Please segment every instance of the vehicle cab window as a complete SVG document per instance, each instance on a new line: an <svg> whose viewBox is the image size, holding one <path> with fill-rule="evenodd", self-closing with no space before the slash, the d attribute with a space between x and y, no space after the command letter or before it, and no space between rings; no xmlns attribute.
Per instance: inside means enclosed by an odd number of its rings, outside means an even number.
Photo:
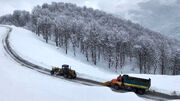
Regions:
<svg viewBox="0 0 180 101"><path fill-rule="evenodd" d="M117 78L117 81L122 81L122 76L120 74Z"/></svg>

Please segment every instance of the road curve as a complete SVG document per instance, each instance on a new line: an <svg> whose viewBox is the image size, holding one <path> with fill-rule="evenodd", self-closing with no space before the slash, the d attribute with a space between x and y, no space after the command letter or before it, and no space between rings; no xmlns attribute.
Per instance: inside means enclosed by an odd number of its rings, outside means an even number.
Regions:
<svg viewBox="0 0 180 101"><path fill-rule="evenodd" d="M9 43L9 40L8 40L10 33L12 30L12 28L8 27L7 27L9 30L5 38L2 40L3 46L5 50L11 57L12 58L17 62L21 64L21 65L29 68L44 74L49 75L50 75L50 71L52 70L42 67L43 66L39 66L28 61L20 57L11 47ZM78 77L75 79L67 79L66 80L74 82L78 82L78 83L87 85L91 86L95 85L98 86L96 85L102 86L102 83L97 81L87 79ZM62 79L66 79L65 78L61 76L54 76L54 77Z"/></svg>
<svg viewBox="0 0 180 101"><path fill-rule="evenodd" d="M39 66L28 61L19 56L11 47L9 43L9 40L8 39L10 34L12 30L12 28L7 26L0 26L1 27L5 27L9 29L7 33L6 34L5 38L2 40L3 46L5 50L11 57L12 58L17 62L23 66L27 67L28 68L32 69L41 73L43 73L43 74L52 76L53 75L50 75L50 70L41 66ZM180 96L176 95L170 95L161 93L154 91L149 91L144 95L138 95L138 96L148 99L150 99L158 101L162 101L176 99L180 99ZM92 86L102 86L102 82L92 80L79 77L78 77L75 79L65 79L64 77L58 76L53 76L54 77L67 80L73 82L74 82L85 85ZM116 92L122 92L120 93L126 92L128 91L117 91L113 89L112 90Z"/></svg>

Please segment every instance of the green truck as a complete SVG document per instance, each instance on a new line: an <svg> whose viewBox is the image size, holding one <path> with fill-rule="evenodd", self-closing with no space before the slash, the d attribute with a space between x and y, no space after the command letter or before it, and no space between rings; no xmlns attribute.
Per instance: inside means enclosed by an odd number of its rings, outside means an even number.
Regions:
<svg viewBox="0 0 180 101"><path fill-rule="evenodd" d="M148 79L139 78L126 75L121 76L121 74L118 78L117 76L117 79L114 79L110 81L103 83L104 86L108 86L112 87L117 90L121 89L125 89L130 91L134 91L136 93L140 94L144 94L145 92L145 91L149 90L151 84L151 80L150 78Z"/></svg>

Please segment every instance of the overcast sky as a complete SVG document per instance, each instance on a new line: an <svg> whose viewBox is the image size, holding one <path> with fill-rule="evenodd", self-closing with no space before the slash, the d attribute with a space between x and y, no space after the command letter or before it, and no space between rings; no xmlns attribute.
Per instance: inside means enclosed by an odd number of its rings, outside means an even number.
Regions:
<svg viewBox="0 0 180 101"><path fill-rule="evenodd" d="M168 5L175 2L177 0L0 0L0 8L1 6L0 12L0 16L5 15L3 14L8 14L13 12L13 10L24 10L31 11L34 6L38 5L42 5L43 3L60 2L64 2L73 3L79 6L84 6L91 7L95 9L99 9L105 11L109 13L114 13L112 14L118 15L126 19L131 19L132 14L136 14L135 13L131 13L131 11L140 11L145 8L138 4L146 4L147 6L146 2L148 2L148 4L152 5L151 2L152 1L154 1L154 3L159 2L163 5L166 4Z"/></svg>
<svg viewBox="0 0 180 101"><path fill-rule="evenodd" d="M180 7L180 0L0 0L0 16L11 13L15 10L24 10L31 11L33 7L37 5L41 5L44 3L58 2L62 2L73 3L79 6L84 6L91 7L95 9L99 9L104 11L110 13L114 14L126 19L129 19L135 22L139 23L145 27L147 27L156 31L157 31L168 34L171 33L175 33L171 31L179 28L179 33L180 31L180 23L177 22L180 20L180 13L179 15Z"/></svg>
<svg viewBox="0 0 180 101"><path fill-rule="evenodd" d="M0 12L0 16L5 14L12 13L12 11L18 9L22 10L26 10L31 11L31 9L35 6L39 4L40 5L45 2L50 3L54 1L55 2L68 2L77 4L79 6L86 6L91 7L97 9L103 10L107 12L114 13L118 12L119 13L125 12L129 10L130 9L136 9L138 8L137 3L144 1L149 1L147 0L0 0L0 8L1 6Z"/></svg>

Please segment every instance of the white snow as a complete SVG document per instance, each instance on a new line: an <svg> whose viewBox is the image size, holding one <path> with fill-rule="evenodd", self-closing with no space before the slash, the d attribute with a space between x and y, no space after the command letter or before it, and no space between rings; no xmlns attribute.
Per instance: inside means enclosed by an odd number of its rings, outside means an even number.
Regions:
<svg viewBox="0 0 180 101"><path fill-rule="evenodd" d="M0 46L0 101L112 101L112 100L116 101L120 99L124 101L137 101L143 101L143 100L133 93L118 93L111 91L111 89L105 87L87 86L75 83L45 75L40 73L24 67L15 62L5 51L3 48L2 41L3 37L4 37L7 30L6 28L0 27L0 37L1 41ZM42 44L41 42L37 43L35 43L39 41L33 41L33 40L36 37L32 37L32 33L29 32L23 29L13 27L13 31L12 35L11 40L18 39L16 43L16 45L14 44L12 45L17 46L21 46L21 44L27 45L31 48L25 49L28 47L22 47L20 48L18 52L22 54L27 52L24 51L29 51L24 55L29 55L25 57L28 57L34 59L36 59L31 57L35 57L38 59L42 59L40 58L39 58L39 54L48 51L44 51L46 45L50 48L52 48L46 44ZM53 59L55 54L48 53L45 55L49 54L51 54L45 57L51 61L48 63L52 63ZM37 45L42 45L42 47L40 46L35 48L33 47ZM38 51L38 53L32 53L30 52L35 52L34 50ZM64 55L62 60L66 59ZM20 36L21 34L26 35L24 36ZM73 63L73 60L69 61ZM31 41L27 39L32 39ZM15 49L18 50L18 47ZM62 56L60 55L55 55L58 56ZM39 60L34 60L37 61L41 61ZM15 37L15 36L19 36L19 37ZM49 50L53 50L53 48ZM57 59L59 58L54 58Z"/></svg>
<svg viewBox="0 0 180 101"><path fill-rule="evenodd" d="M22 57L34 63L45 66L47 68L51 69L53 65L54 66L59 66L60 68L62 64L68 64L70 65L72 69L76 70L79 74L77 75L86 78L90 78L95 80L106 81L111 79L117 77L117 74L114 74L109 72L105 72L96 67L87 64L68 56L64 54L59 50L55 47L49 44L47 44L39 40L35 34L27 30L20 28L13 27L14 31L13 29L11 36L10 34L10 43L14 50Z"/></svg>
<svg viewBox="0 0 180 101"><path fill-rule="evenodd" d="M38 37L33 33L27 30L21 28L13 27L13 30L10 36L10 42L13 47L18 54L26 59L29 59L27 60L37 64L42 65L50 69L51 69L51 66L60 66L63 64L68 64L79 73L78 76L85 78L87 78L104 82L112 79L117 77L119 75L104 71L95 66L82 62L74 58L70 57L66 55L61 51L55 47L42 41L40 41ZM155 75L139 74L130 74L130 75L144 78L148 78L147 79L151 78L151 90L156 90L156 91L165 93L170 94L176 94L180 95L180 85L179 87L180 81L180 76Z"/></svg>
<svg viewBox="0 0 180 101"><path fill-rule="evenodd" d="M145 100L140 98L136 94L132 93L118 93L111 91L111 89L105 87L87 86L75 83L60 79L48 76L40 73L21 66L17 63L7 54L3 48L2 43L0 43L0 82L1 80L0 87L0 101L42 101L40 100L47 101L58 100L63 101L67 101L71 100L78 101L107 101L116 100L120 99L126 101L132 101L132 99L135 101ZM71 65L73 69L81 73L77 75L83 77L101 81L111 80L111 79L116 77L118 75L112 73L106 72L91 65L81 62L80 61L67 56L59 51L56 47L45 43L39 40L35 34L31 32L24 29L11 26L14 29L10 35L10 42L16 52L29 61L46 67L50 69L52 65L55 66L60 66L65 63ZM179 83L180 85L180 76L155 75L137 74L129 74L129 75L138 77L147 78L151 78L151 90L155 90L159 92L170 94L174 93L179 94L180 90ZM1 42L7 30L6 28L0 27L0 36Z"/></svg>

